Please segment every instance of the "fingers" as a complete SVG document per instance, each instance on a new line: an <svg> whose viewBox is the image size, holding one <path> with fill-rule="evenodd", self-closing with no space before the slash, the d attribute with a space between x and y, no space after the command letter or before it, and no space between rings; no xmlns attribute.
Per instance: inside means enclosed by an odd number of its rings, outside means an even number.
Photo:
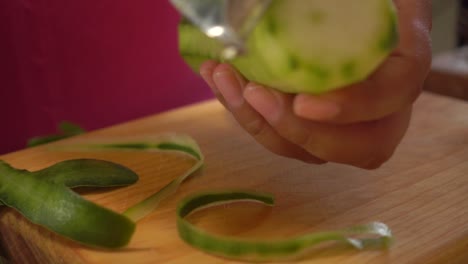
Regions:
<svg viewBox="0 0 468 264"><path fill-rule="evenodd" d="M430 0L416 0L412 1L394 0L398 9L400 38L399 46L375 72L366 80L320 96L304 95L291 96L253 83L249 83L228 65L207 62L202 66L201 74L217 96L232 113L243 128L268 149L277 154L314 163L329 161L347 164L368 169L375 169L390 158L406 132L411 115L412 104L419 94L430 67L431 53L429 32L431 27Z"/></svg>
<svg viewBox="0 0 468 264"><path fill-rule="evenodd" d="M338 123L342 124L377 120L393 113L413 103L419 95L426 76L426 67L421 67L419 62L410 58L395 55L388 58L382 66L367 80L321 96L315 96L302 94L297 96L293 104L294 112L299 116L311 120L333 123Z"/></svg>
<svg viewBox="0 0 468 264"><path fill-rule="evenodd" d="M215 69L218 65L219 64L215 61L209 60L210 61L206 61L201 65L200 70L200 74L201 76L208 85L211 90L213 93L222 104L226 107L227 107L227 105L223 97L217 89L212 77Z"/></svg>
<svg viewBox="0 0 468 264"><path fill-rule="evenodd" d="M294 112L299 116L311 120L342 124L375 120L381 119L406 107L414 102L421 92L422 86L430 68L431 58L430 33L431 22L430 1L414 0L416 1L395 1L398 9L400 41L399 45L389 57L367 80L343 88L327 94L316 96L303 94L296 97L293 103Z"/></svg>
<svg viewBox="0 0 468 264"><path fill-rule="evenodd" d="M261 144L270 151L279 155L304 161L304 162L320 164L325 162L307 152L307 151L283 138L266 122L264 118L253 109L244 99L243 94L243 90L246 85L246 80L241 76L227 64L220 64L212 68L213 64L209 63L202 68L212 73L212 78L206 74L207 82L211 84L213 90L225 103L226 107L230 110L235 118L241 126Z"/></svg>
<svg viewBox="0 0 468 264"><path fill-rule="evenodd" d="M323 160L348 164L367 169L377 168L391 157L407 128L411 112L411 106L380 120L347 125L326 124L314 122L298 117L292 110L293 98L289 96L270 89L265 88L259 85L249 84L244 92L245 98L254 109L263 116L270 125L280 136L297 145L302 147L311 154Z"/></svg>
<svg viewBox="0 0 468 264"><path fill-rule="evenodd" d="M292 105L295 97L252 83L246 84L246 80L228 65L218 64L213 71L213 77L209 80L219 95L223 97L228 108L241 126L266 148L277 154L311 163L323 163L329 161L351 165L367 169L374 169L378 167L390 158L401 140L407 128L411 114L411 105L395 113L377 121L364 122L344 125L315 122L299 117L293 112Z"/></svg>

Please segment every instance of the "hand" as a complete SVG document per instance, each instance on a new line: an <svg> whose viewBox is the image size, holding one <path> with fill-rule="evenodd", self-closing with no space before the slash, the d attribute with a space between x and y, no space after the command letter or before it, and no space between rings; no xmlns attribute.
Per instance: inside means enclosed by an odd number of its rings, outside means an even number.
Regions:
<svg viewBox="0 0 468 264"><path fill-rule="evenodd" d="M430 68L431 56L430 34L431 24L431 0L395 0L399 16L400 44L378 69L364 81L319 96L303 94L295 95L285 94L264 86L248 81L229 65L207 60L201 67L199 72L218 98L232 113L241 126L266 148L277 154L311 163L337 162L367 169L376 169L391 157L407 130L412 111L412 104L419 95Z"/></svg>

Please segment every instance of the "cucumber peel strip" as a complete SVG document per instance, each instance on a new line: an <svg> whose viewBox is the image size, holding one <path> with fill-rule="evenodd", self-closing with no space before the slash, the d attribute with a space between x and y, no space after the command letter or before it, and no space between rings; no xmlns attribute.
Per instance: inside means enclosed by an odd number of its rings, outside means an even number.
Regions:
<svg viewBox="0 0 468 264"><path fill-rule="evenodd" d="M192 168L152 196L130 208L124 214L119 214L85 199L69 189L77 187L113 187L130 185L138 181L138 175L130 169L112 162L93 159L80 159L63 161L41 170L33 172L14 168L7 163L0 160L0 206L5 205L18 211L30 221L67 238L88 246L111 249L120 248L128 244L135 230L135 222L153 211L161 201L176 191L178 186L189 176L202 167L204 159L199 147L193 139L185 135L171 134L161 136L149 143L131 142L74 146L51 147L51 149L60 150L80 149L89 150L105 149L114 150L174 151L187 154L196 159L197 163Z"/></svg>
<svg viewBox="0 0 468 264"><path fill-rule="evenodd" d="M187 136L172 136L171 141L162 141L156 144L150 145L146 145L146 149L155 149L167 151L176 151L185 153L194 158L196 162L189 170L170 182L157 192L135 205L131 207L124 212L124 215L135 221L138 221L145 217L156 209L162 200L163 200L174 194L182 183L188 178L203 167L204 163L204 157L200 149L195 140Z"/></svg>
<svg viewBox="0 0 468 264"><path fill-rule="evenodd" d="M14 208L31 221L85 245L108 248L119 248L128 244L135 230L135 223L155 210L161 201L175 193L182 182L204 166L204 157L197 143L189 135L169 134L148 142L125 142L87 145L78 147L88 150L132 150L155 151L173 151L187 154L196 160L195 164L186 172L169 183L156 193L126 210L123 214L119 214L84 199L69 189L80 186L108 187L129 185L137 181L138 177L134 172L120 165L111 162L88 159L64 161L39 171L33 172L16 169L4 162L0 161L0 201L6 205ZM264 261L277 261L295 259L305 254L310 249L324 242L338 242L350 245L355 248L362 249L378 246L388 247L392 239L391 231L384 223L376 222L335 231L331 231L308 234L277 241L245 240L211 234L191 224L184 217L198 210L221 204L243 201L259 202L269 206L274 206L274 197L268 194L239 190L198 193L184 198L179 204L177 210L177 226L180 238L192 246L207 253L226 258L259 262ZM42 195L39 200L35 194Z"/></svg>
<svg viewBox="0 0 468 264"><path fill-rule="evenodd" d="M296 259L304 255L313 247L325 242L337 242L347 244L357 249L363 249L378 246L389 247L392 237L391 231L385 224L378 222L373 222L365 225L355 226L341 230L313 233L294 237L282 240L241 240L230 237L211 234L193 225L184 218L194 212L201 209L221 204L242 201L260 202L268 206L273 206L274 202L274 198L269 194L257 193L241 190L228 190L230 191L207 192L195 194L187 197L180 202L177 209L177 226L179 235L185 242L194 247L207 253L226 258L245 261L263 262L264 261L279 261Z"/></svg>
<svg viewBox="0 0 468 264"><path fill-rule="evenodd" d="M87 131L78 125L70 122L64 121L62 121L58 126L59 133L50 135L34 137L28 140L27 145L27 147L32 147L52 142L67 138L85 133Z"/></svg>
<svg viewBox="0 0 468 264"><path fill-rule="evenodd" d="M33 172L14 168L5 162L0 161L0 201L5 205L15 209L30 221L77 242L90 246L106 248L118 248L127 244L134 233L135 223L127 217L84 199L69 189L82 186L97 187L126 186L138 181L138 176L131 170L118 164L106 161L86 159L64 161L38 171Z"/></svg>
<svg viewBox="0 0 468 264"><path fill-rule="evenodd" d="M204 157L196 141L188 135L175 133L161 134L156 138L154 138L147 142L137 141L132 141L108 143L92 144L76 146L73 148L88 150L117 150L166 151L173 151L179 153L183 153L188 155L196 160L196 162L189 170L170 182L158 191L142 201L127 209L123 214L136 222L150 214L159 206L160 202L174 194L182 183L188 178L203 167L204 163ZM69 145L64 148L69 148Z"/></svg>

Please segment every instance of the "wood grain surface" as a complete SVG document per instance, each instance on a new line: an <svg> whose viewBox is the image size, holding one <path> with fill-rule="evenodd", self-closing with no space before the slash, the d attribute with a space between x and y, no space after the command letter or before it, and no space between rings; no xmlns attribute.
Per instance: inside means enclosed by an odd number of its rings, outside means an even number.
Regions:
<svg viewBox="0 0 468 264"><path fill-rule="evenodd" d="M19 214L8 208L0 208L0 238L11 259L19 263L235 263L193 249L178 238L176 227L175 208L178 201L187 194L208 189L242 188L270 192L276 196L276 207L268 208L256 204L240 203L202 211L190 217L190 221L213 232L249 238L282 238L307 232L339 228L372 221L383 221L392 228L395 238L394 245L387 251L359 251L342 248L326 248L312 252L297 263L468 263L468 103L430 94L423 94L415 106L415 113L408 133L392 159L378 170L368 171L337 164L311 165L276 156L265 150L241 130L228 113L216 102L210 101L112 127L53 144L51 146L82 143L148 139L162 133L173 132L189 134L198 141L206 157L206 168L182 185L177 194L161 204L159 209L138 223L135 235L127 248L115 252L88 248L67 240L27 221ZM129 187L108 190L84 189L76 190L88 199L120 212L159 189L194 163L190 158L172 153L145 153L136 151L74 152L43 146L5 155L0 158L20 168L35 170L62 160L83 157L105 159L121 163L136 171L140 176L139 182Z"/></svg>

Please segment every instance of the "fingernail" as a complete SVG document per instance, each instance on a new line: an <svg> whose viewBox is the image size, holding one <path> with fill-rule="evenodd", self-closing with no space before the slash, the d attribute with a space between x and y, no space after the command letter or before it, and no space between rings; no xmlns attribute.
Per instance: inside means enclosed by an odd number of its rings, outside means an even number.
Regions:
<svg viewBox="0 0 468 264"><path fill-rule="evenodd" d="M274 122L278 120L280 115L280 104L277 97L273 93L267 89L261 86L253 84L248 84L244 92L244 97L255 110L261 114L264 118L270 122Z"/></svg>
<svg viewBox="0 0 468 264"><path fill-rule="evenodd" d="M294 103L294 110L295 114L299 116L310 120L323 121L332 119L339 115L341 111L340 107L337 103L330 101L310 96L304 97L299 96Z"/></svg>
<svg viewBox="0 0 468 264"><path fill-rule="evenodd" d="M235 74L229 71L219 71L214 73L214 82L216 86L220 92L223 96L225 100L230 106L235 108L239 107L243 104L244 100L242 93L242 89L241 85L235 75Z"/></svg>

